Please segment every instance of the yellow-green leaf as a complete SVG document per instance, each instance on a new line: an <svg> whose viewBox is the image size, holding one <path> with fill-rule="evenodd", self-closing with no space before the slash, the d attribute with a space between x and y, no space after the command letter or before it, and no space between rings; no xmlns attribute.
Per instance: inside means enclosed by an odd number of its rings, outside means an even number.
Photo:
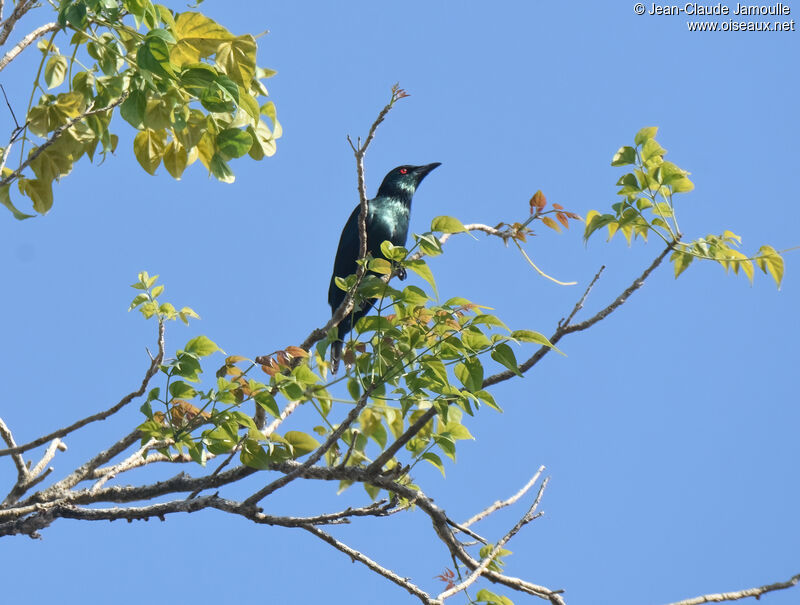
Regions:
<svg viewBox="0 0 800 605"><path fill-rule="evenodd" d="M283 437L292 445L294 452L294 457L298 457L316 450L320 444L315 438L305 433L298 431L288 431Z"/></svg>
<svg viewBox="0 0 800 605"><path fill-rule="evenodd" d="M147 129L138 133L134 140L134 152L136 157L140 164L149 174L153 175L158 167L165 152L166 134L164 130L156 131Z"/></svg>
<svg viewBox="0 0 800 605"><path fill-rule="evenodd" d="M196 12L186 12L178 15L173 32L177 41L170 54L171 61L180 67L188 63L197 63L201 59L214 54L223 41L235 38L228 30L203 14Z"/></svg>
<svg viewBox="0 0 800 605"><path fill-rule="evenodd" d="M466 230L463 224L456 218L448 216L439 216L434 218L431 224L431 231L436 232L436 231L444 233L454 233L465 232Z"/></svg>
<svg viewBox="0 0 800 605"><path fill-rule="evenodd" d="M67 72L68 62L64 56L60 55L52 55L48 60L44 70L44 76L47 86L51 89L57 87L63 82Z"/></svg>
<svg viewBox="0 0 800 605"><path fill-rule="evenodd" d="M174 179L179 180L187 165L188 159L188 155L185 147L175 140L172 140L166 147L163 158L165 168Z"/></svg>
<svg viewBox="0 0 800 605"><path fill-rule="evenodd" d="M216 53L216 66L226 73L231 80L248 89L256 71L256 55L257 45L252 35L248 34L222 42L218 47Z"/></svg>

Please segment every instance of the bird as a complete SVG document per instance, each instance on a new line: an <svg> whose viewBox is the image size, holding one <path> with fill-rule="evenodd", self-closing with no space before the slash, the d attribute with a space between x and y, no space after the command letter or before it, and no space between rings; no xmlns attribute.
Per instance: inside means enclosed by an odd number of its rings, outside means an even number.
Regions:
<svg viewBox="0 0 800 605"><path fill-rule="evenodd" d="M389 241L396 246L405 246L409 228L412 197L423 179L442 163L435 162L430 164L418 166L404 165L396 167L385 176L375 197L368 202L368 213L366 219L367 249L373 258L384 258L380 248L383 241ZM328 292L328 300L333 315L347 294L334 283L337 277L344 278L356 272L360 246L358 225L360 212L359 204L350 215L341 233ZM333 342L331 350L331 372L336 373L342 349L344 336L350 331L357 321L369 311L373 304L371 299L360 304L337 325L337 340ZM405 279L405 271L398 273L400 279Z"/></svg>

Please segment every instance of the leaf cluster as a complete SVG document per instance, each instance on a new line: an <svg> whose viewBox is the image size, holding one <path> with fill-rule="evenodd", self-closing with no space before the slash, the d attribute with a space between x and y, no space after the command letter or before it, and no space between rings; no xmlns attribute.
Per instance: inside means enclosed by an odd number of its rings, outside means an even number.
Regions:
<svg viewBox="0 0 800 605"><path fill-rule="evenodd" d="M247 155L256 160L273 155L282 132L273 102L262 100L269 94L262 81L276 73L256 65L257 42L251 34L236 36L214 20L198 12L176 12L147 0L63 0L58 8L57 22L63 32L71 32L70 53L62 53L51 38L38 43L42 56L26 118L19 169L4 168L0 200L19 219L31 217L15 208L9 194L10 180L17 179L20 193L30 199L36 212L44 215L53 206L53 182L70 173L75 163L86 155L91 161L98 152L103 156L115 150L119 138L109 130L114 108L118 106L121 117L138 131L132 144L137 160L144 170L152 175L162 163L172 178L180 179L185 169L198 159L218 181L231 182L235 179L229 161ZM26 158L33 175L23 175L25 142L33 143ZM46 140L36 144L31 135ZM34 104L37 91L42 93Z"/></svg>
<svg viewBox="0 0 800 605"><path fill-rule="evenodd" d="M779 287L783 276L783 257L771 246L761 246L755 255L747 256L738 250L742 238L727 229L720 235L708 235L690 242L683 241L679 226L674 195L691 192L695 186L689 177L690 173L664 158L667 152L656 140L657 127L644 127L634 136L634 146L623 146L614 155L610 165L632 167L617 180L619 201L611 205L612 213L601 213L593 209L587 214L584 235L585 241L603 226L607 228L609 241L618 233L622 233L629 245L637 236L645 240L652 232L673 247L670 259L674 266L675 278L685 271L694 259L710 260L719 263L726 271L732 269L736 275L741 271L753 283L754 265L771 276Z"/></svg>

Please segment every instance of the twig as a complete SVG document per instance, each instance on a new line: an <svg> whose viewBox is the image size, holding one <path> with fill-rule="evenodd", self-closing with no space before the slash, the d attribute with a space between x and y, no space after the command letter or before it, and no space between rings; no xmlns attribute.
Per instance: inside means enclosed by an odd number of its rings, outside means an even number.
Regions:
<svg viewBox="0 0 800 605"><path fill-rule="evenodd" d="M312 466L325 454L358 417L366 405L371 394L377 385L370 385L361 396L356 404L350 411L341 424L334 429L324 443L313 452L298 468L269 484L249 497L243 502L247 505L254 506L266 496L287 484L302 474L304 470Z"/></svg>
<svg viewBox="0 0 800 605"><path fill-rule="evenodd" d="M38 0L21 0L16 6L9 16L0 26L0 45L4 45L13 30L17 22L32 8L37 4Z"/></svg>
<svg viewBox="0 0 800 605"><path fill-rule="evenodd" d="M14 451L17 447L12 433L1 417L0 419L0 436L12 452L12 458L18 472L18 482L23 481L27 475L27 469L23 458L20 453Z"/></svg>
<svg viewBox="0 0 800 605"><path fill-rule="evenodd" d="M535 512L550 478L546 478L543 482L532 505L521 519L497 543L490 552L480 563L465 580L441 593L437 598L438 601L443 601L448 598L467 588L472 584L487 570L488 566L498 555L508 541L512 538L527 524L539 516Z"/></svg>
<svg viewBox="0 0 800 605"><path fill-rule="evenodd" d="M384 465L407 443L437 414L436 408L432 406L427 410L390 446L385 450L367 467L366 472L372 474L380 472Z"/></svg>
<svg viewBox="0 0 800 605"><path fill-rule="evenodd" d="M545 470L545 466L540 466L538 470L523 488L506 500L502 501L497 501L489 507L475 515L467 521L461 524L462 527L468 527L500 509L511 505L518 501L538 480L541 474Z"/></svg>
<svg viewBox="0 0 800 605"><path fill-rule="evenodd" d="M367 150L375 135L377 129L397 101L410 95L396 85L392 89L392 95L390 101L381 111L371 126L363 143L359 139L358 144L354 144L350 136L346 137L356 158L360 211L358 224L359 238L359 259L363 260L367 254L366 220L369 205L366 191L365 178L364 158ZM357 279L354 285L347 293L342 302L332 315L331 319L321 328L315 329L300 346L307 351L317 342L325 337L329 329L339 324L353 309L353 295L365 273L364 265L359 265L356 273Z"/></svg>
<svg viewBox="0 0 800 605"><path fill-rule="evenodd" d="M0 72L34 41L43 36L60 28L60 26L54 22L40 26L28 34L24 37L0 59Z"/></svg>
<svg viewBox="0 0 800 605"><path fill-rule="evenodd" d="M53 467L45 468L54 457L56 450L65 451L68 447L59 439L54 439L48 447L40 461L31 469L25 471L25 476L18 479L18 481L3 501L2 505L12 504L18 501L26 492L46 479L53 471Z"/></svg>
<svg viewBox="0 0 800 605"><path fill-rule="evenodd" d="M660 264L673 248L673 244L669 244L654 260L614 301L590 318L577 324L566 323L559 325L549 340L554 345L564 336L571 333L586 330L609 315L626 302L630 295L640 288L648 277ZM543 358L551 349L546 346L542 346L527 360L518 367L519 371L524 374ZM508 370L487 377L482 384L482 389L509 379L517 375L514 371ZM579 309L582 306L589 289L575 306ZM572 318L577 311L573 309Z"/></svg>
<svg viewBox="0 0 800 605"><path fill-rule="evenodd" d="M152 360L139 388L122 398L118 403L106 410L80 420L66 427L53 432L21 446L11 447L0 451L0 456L12 455L24 452L37 447L53 439L62 437L81 428L86 425L97 421L101 421L116 413L133 400L144 393L151 379L157 372L164 355L164 323L159 321L158 336L158 354Z"/></svg>
<svg viewBox="0 0 800 605"><path fill-rule="evenodd" d="M762 595L771 592L790 588L796 586L800 581L800 573L784 582L779 582L754 588L747 589L739 591L715 594L709 594L672 603L668 605L700 605L705 603L731 601L752 597L759 600Z"/></svg>
<svg viewBox="0 0 800 605"><path fill-rule="evenodd" d="M401 577L392 571L380 565L362 553L339 541L329 534L311 525L300 526L338 550L346 554L354 561L358 561L373 571L386 578L406 590L411 594L417 597L426 605L430 605L434 602L428 594L409 580Z"/></svg>

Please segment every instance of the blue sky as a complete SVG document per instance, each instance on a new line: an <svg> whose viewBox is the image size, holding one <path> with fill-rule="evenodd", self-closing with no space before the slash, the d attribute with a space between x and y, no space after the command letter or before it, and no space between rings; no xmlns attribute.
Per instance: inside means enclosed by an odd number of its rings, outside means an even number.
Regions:
<svg viewBox="0 0 800 605"><path fill-rule="evenodd" d="M101 166L80 165L57 186L50 215L21 223L0 212L4 291L2 416L22 442L113 403L140 383L154 328L126 310L138 270L161 274L168 300L195 308L203 319L189 327L171 326L166 338L172 351L202 332L229 352L253 356L298 342L330 316L325 296L339 231L357 200L354 161L344 136L364 134L396 81L410 92L381 127L367 158L368 193L373 194L385 172L399 164L443 163L422 185L414 201L411 231L426 232L433 217L444 214L487 224L524 219L534 190L582 215L611 207L620 170L609 165L612 154L642 127L656 125L669 159L691 172L697 189L678 200L682 229L689 238L730 229L743 237L745 252L767 243L781 250L799 244L800 214L793 185L798 163L798 32L689 33L684 16L636 16L632 3L457 2L206 2L200 8L235 33L270 31L260 42L260 64L280 72L267 83L285 131L276 155L259 163L236 160L233 186L209 180L198 162L176 183L162 169L152 178L134 163L129 126L115 117L121 148ZM567 337L559 345L568 357L550 356L525 378L500 385L495 394L505 413L484 410L468 425L476 441L460 443L457 465L449 464L445 481L434 468L419 468L414 478L453 518L464 520L497 499L513 494L543 463L552 479L541 506L546 513L511 541L507 572L562 590L569 605L666 603L687 597L785 580L800 571L799 401L797 383L800 293L796 252L786 255L786 278L780 291L760 272L753 286L713 265L696 263L676 281L666 265L618 312L588 332ZM91 524L62 520L43 532L44 541L7 537L0 550L8 602L123 603L265 599L306 603L408 603L409 595L304 532L256 526L214 511L142 523ZM561 287L537 276L515 250L489 238L452 238L444 255L430 261L443 299L459 295L493 307L510 326L551 333L602 264L608 269L588 300L586 314L607 304L662 250L657 240L631 246L597 237L584 247L578 229L558 235L541 228L526 249L544 271L579 286ZM434 592L434 576L453 565L421 512L336 529L336 536ZM294 485L264 502L268 513L320 513L366 502L362 490L335 496L335 485ZM61 474L141 421L136 408L70 437L54 464ZM23 108L30 90L31 63L20 59L1 74L15 108ZM497 539L524 513L517 507L483 523L481 533ZM797 603L798 589L763 597L769 605ZM22 23L30 29L50 18L42 8ZM9 460L0 469L3 484L15 477ZM11 119L3 113L0 131L10 131Z"/></svg>

